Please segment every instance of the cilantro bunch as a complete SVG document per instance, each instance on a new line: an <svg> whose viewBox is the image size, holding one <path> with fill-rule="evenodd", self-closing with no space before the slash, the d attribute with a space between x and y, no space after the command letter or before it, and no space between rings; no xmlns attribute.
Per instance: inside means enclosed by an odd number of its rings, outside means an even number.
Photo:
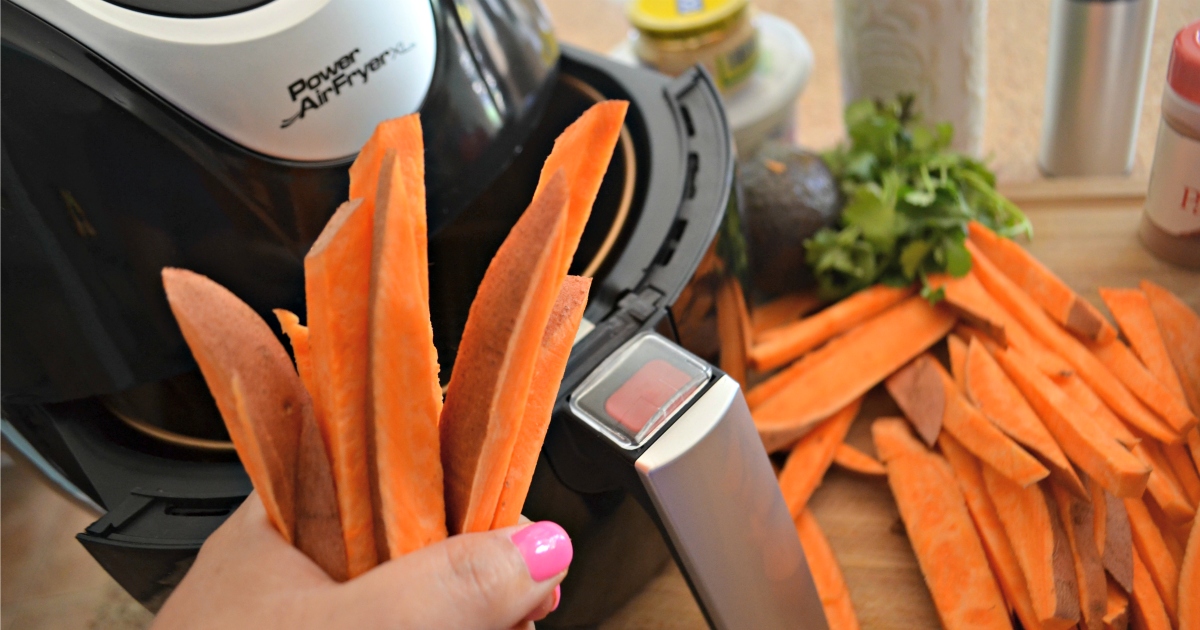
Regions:
<svg viewBox="0 0 1200 630"><path fill-rule="evenodd" d="M948 122L931 127L923 126L912 111L913 97L903 96L888 102L863 100L849 105L844 113L849 140L823 156L843 189L847 201L836 228L824 228L805 242L806 258L826 299L836 299L877 283L905 285L934 273L945 272L958 278L971 269L971 255L964 246L967 222L975 219L1002 235L1031 234L1031 225L1022 212L995 190L995 175L979 161L948 149L954 131Z"/></svg>

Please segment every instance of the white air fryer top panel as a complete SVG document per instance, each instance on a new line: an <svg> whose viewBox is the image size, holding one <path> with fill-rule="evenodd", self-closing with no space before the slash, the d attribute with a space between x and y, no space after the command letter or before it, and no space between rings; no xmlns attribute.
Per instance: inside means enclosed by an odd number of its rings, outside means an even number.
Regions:
<svg viewBox="0 0 1200 630"><path fill-rule="evenodd" d="M211 18L175 18L140 13L97 0L14 0L17 4L67 33L197 120L236 143L266 155L297 161L326 161L356 154L378 122L417 111L429 89L437 53L434 18L429 0L277 0L243 13Z"/></svg>

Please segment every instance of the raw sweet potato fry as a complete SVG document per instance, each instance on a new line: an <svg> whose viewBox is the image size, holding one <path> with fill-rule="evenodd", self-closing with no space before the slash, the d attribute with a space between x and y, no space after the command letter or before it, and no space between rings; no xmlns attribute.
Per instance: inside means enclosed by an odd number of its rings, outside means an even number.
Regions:
<svg viewBox="0 0 1200 630"><path fill-rule="evenodd" d="M336 490L325 442L313 412L311 403L305 403L302 408L303 420L297 458L296 499L296 527L295 546L308 556L332 578L340 582L348 579L348 560L338 507Z"/></svg>
<svg viewBox="0 0 1200 630"><path fill-rule="evenodd" d="M1048 476L1049 471L1041 464L984 417L981 412L958 393L951 378L931 355L924 354L886 380L887 390L928 443L936 441L938 432L929 428L939 426L953 436L969 451L1021 486L1026 487Z"/></svg>
<svg viewBox="0 0 1200 630"><path fill-rule="evenodd" d="M1023 489L986 465L982 469L986 486L1026 580L1033 607L1044 628L1065 628L1075 625L1080 619L1079 596L1071 548L1053 500L1039 484Z"/></svg>
<svg viewBox="0 0 1200 630"><path fill-rule="evenodd" d="M1015 283L1031 296L1058 323L1083 338L1103 343L1116 339L1116 331L1096 308L1073 291L1044 265L1014 241L1000 237L980 223L973 221L968 224L970 241L985 253Z"/></svg>
<svg viewBox="0 0 1200 630"><path fill-rule="evenodd" d="M941 289L944 301L959 314L960 320L966 324L976 328L995 339L1002 345L1008 346L1006 327L1007 319L1003 315L1003 311L990 303L977 279L969 273L961 277L956 278L946 274L934 274L927 277L926 282L931 289Z"/></svg>
<svg viewBox="0 0 1200 630"><path fill-rule="evenodd" d="M1017 353L1005 350L997 353L996 358L1001 367L1022 393L1069 458L1085 472L1117 497L1137 497L1144 491L1151 469L1127 451L1114 439L1095 430L1085 411L1043 374Z"/></svg>
<svg viewBox="0 0 1200 630"><path fill-rule="evenodd" d="M516 447L511 458L491 529L503 528L517 523L529 489L537 461L550 421L574 340L586 306L591 279L568 275L561 289L542 340L530 392L522 418Z"/></svg>
<svg viewBox="0 0 1200 630"><path fill-rule="evenodd" d="M1095 518L1095 538L1106 572L1127 592L1133 588L1133 544L1129 518L1122 500L1116 498L1092 479L1087 481Z"/></svg>
<svg viewBox="0 0 1200 630"><path fill-rule="evenodd" d="M1187 543L1179 580L1179 595L1180 607L1178 620L1180 629L1191 629L1200 627L1200 599L1197 595L1200 591L1200 528L1193 525Z"/></svg>
<svg viewBox="0 0 1200 630"><path fill-rule="evenodd" d="M843 442L837 446L834 453L833 462L843 469L869 476L886 476L886 471L879 461L867 454Z"/></svg>
<svg viewBox="0 0 1200 630"><path fill-rule="evenodd" d="M862 399L858 398L819 425L795 445L778 478L781 491L794 519L802 512L832 462L837 448L843 441L861 407Z"/></svg>
<svg viewBox="0 0 1200 630"><path fill-rule="evenodd" d="M1163 454L1190 504L1194 506L1200 506L1200 476L1184 445L1166 445L1162 447Z"/></svg>
<svg viewBox="0 0 1200 630"><path fill-rule="evenodd" d="M1119 340L1114 340L1106 344L1091 345L1092 352L1105 366L1125 384L1128 389L1152 411L1167 422L1174 431L1182 435L1197 425L1197 420L1184 401L1173 394L1141 364L1132 351Z"/></svg>
<svg viewBox="0 0 1200 630"><path fill-rule="evenodd" d="M451 534L486 531L492 523L513 450L542 339L561 285L560 257L570 194L565 176L559 173L539 192L513 228L491 262L469 312L440 419L439 434L445 485L447 527Z"/></svg>
<svg viewBox="0 0 1200 630"><path fill-rule="evenodd" d="M269 520L290 544L295 540L297 456L303 423L302 409L308 398L285 350L265 322L247 305L226 289L205 276L183 269L163 268L162 278L169 306L211 392L244 466L264 505ZM236 387L247 395L241 397L234 388L235 376L242 380Z"/></svg>
<svg viewBox="0 0 1200 630"><path fill-rule="evenodd" d="M314 395L319 391L314 380L308 327L300 324L298 316L284 309L273 309L282 330L288 337L291 344L297 370L303 385L313 399L314 413L321 408ZM318 425L321 429L323 438L327 442L328 431L326 426L321 423L321 418L317 416Z"/></svg>
<svg viewBox="0 0 1200 630"><path fill-rule="evenodd" d="M1071 496L1065 489L1052 484L1051 489L1072 551L1076 578L1080 596L1080 609L1085 627L1091 630L1102 630L1104 623L1103 618L1107 608L1107 580L1101 557L1094 538L1094 512L1090 499Z"/></svg>
<svg viewBox="0 0 1200 630"><path fill-rule="evenodd" d="M368 364L369 348L368 307L370 280L370 255L373 238L373 203L369 208L356 199L339 207L305 257L305 276L310 352L318 394L312 398L323 406L316 413L328 430L327 447L331 460L348 557L348 575L352 578L374 567L378 561L375 541L368 460Z"/></svg>
<svg viewBox="0 0 1200 630"><path fill-rule="evenodd" d="M968 346L965 369L965 382L968 399L974 402L984 414L990 420L1006 434L1027 448L1047 466L1053 479L1073 494L1080 497L1087 497L1086 490L1065 454L1025 399L978 339L973 339Z"/></svg>
<svg viewBox="0 0 1200 630"><path fill-rule="evenodd" d="M1151 435L1156 435L1162 426L1161 421L1149 410L1077 339L1064 331L1042 311L1034 301L998 269L969 239L966 245L973 257L973 272L992 296L1014 315L1039 340L1073 366L1075 371L1116 414L1133 426ZM1179 442L1182 438L1176 437L1168 442Z"/></svg>
<svg viewBox="0 0 1200 630"><path fill-rule="evenodd" d="M760 371L775 369L791 361L832 338L869 320L912 295L914 291L913 287L899 288L876 285L852 295L810 316L787 325L772 333L770 337L754 346L749 357L751 366Z"/></svg>
<svg viewBox="0 0 1200 630"><path fill-rule="evenodd" d="M756 342L768 334L774 334L775 329L790 323L816 310L821 304L820 298L814 293L793 293L787 294L767 303L751 309L752 331Z"/></svg>
<svg viewBox="0 0 1200 630"><path fill-rule="evenodd" d="M1127 630L1129 622L1129 600L1125 592L1110 579L1107 583L1106 611L1104 617L1104 627L1108 630Z"/></svg>
<svg viewBox="0 0 1200 630"><path fill-rule="evenodd" d="M888 481L922 572L943 625L950 630L961 628L1012 628L1008 611L988 564L987 559L964 500L948 464L916 439L901 418L886 418L875 421L872 431L877 450L887 469Z"/></svg>
<svg viewBox="0 0 1200 630"><path fill-rule="evenodd" d="M805 509L794 520L806 559L825 612L826 622L830 628L856 630L859 625L845 581L835 555L819 525L809 510Z"/></svg>
<svg viewBox="0 0 1200 630"><path fill-rule="evenodd" d="M1054 382L1066 394L1087 412L1098 428L1127 447L1132 447L1141 441L1108 407L1095 393L1087 383L1076 374L1071 374ZM1156 428L1157 435L1168 438L1174 435L1165 424L1157 423Z"/></svg>
<svg viewBox="0 0 1200 630"><path fill-rule="evenodd" d="M1164 513L1152 496L1147 495L1143 497L1143 501L1162 537L1168 551L1177 566L1182 566L1187 536L1190 531L1191 518L1182 527Z"/></svg>
<svg viewBox="0 0 1200 630"><path fill-rule="evenodd" d="M401 119L394 149L389 148L383 155L375 203L374 236L371 252L371 282L368 305L369 339L368 369L369 373L368 460L372 482L372 507L378 556L381 561L406 554L447 537L440 452L437 427L442 406L437 354L434 344L428 301L422 298L422 278L428 275L428 261L420 257L426 249L423 140L419 119L410 115Z"/></svg>
<svg viewBox="0 0 1200 630"><path fill-rule="evenodd" d="M1147 280L1141 280L1140 289L1145 293L1166 346L1172 363L1182 386L1189 406L1194 413L1200 414L1200 316L1174 294L1162 287Z"/></svg>
<svg viewBox="0 0 1200 630"><path fill-rule="evenodd" d="M1189 503L1179 487L1177 482L1172 479L1168 464L1154 442L1146 441L1133 447L1132 453L1153 469L1147 483L1147 491L1173 522L1184 522L1194 517L1196 511Z"/></svg>
<svg viewBox="0 0 1200 630"><path fill-rule="evenodd" d="M807 354L783 370L751 388L747 393L747 402L752 412L765 402L797 381L814 367L818 366L848 348L852 348L860 343L859 338L871 330L860 326L830 341L822 347Z"/></svg>
<svg viewBox="0 0 1200 630"><path fill-rule="evenodd" d="M961 394L966 395L966 366L968 346L966 341L957 335L952 334L947 337L947 343L951 373L956 386L958 390Z"/></svg>
<svg viewBox="0 0 1200 630"><path fill-rule="evenodd" d="M1156 321L1148 299L1144 293L1137 289L1121 289L1100 287L1098 292L1116 320L1122 332L1143 364L1167 389L1186 404L1186 396Z"/></svg>
<svg viewBox="0 0 1200 630"><path fill-rule="evenodd" d="M747 384L747 355L749 328L748 318L745 314L744 298L737 278L731 276L722 280L718 290L716 305L717 328L720 347L720 368L744 388Z"/></svg>
<svg viewBox="0 0 1200 630"><path fill-rule="evenodd" d="M1133 618L1136 622L1135 627L1141 628L1145 630L1172 630L1171 618L1160 595L1157 591L1148 566L1135 550L1134 559L1134 588L1130 591L1133 614Z"/></svg>
<svg viewBox="0 0 1200 630"><path fill-rule="evenodd" d="M816 423L865 393L875 385L947 334L954 324L954 316L948 312L933 306L920 296L914 296L875 316L847 335L847 341L826 353L824 348L801 378L790 382L776 394L753 409L755 423L765 444L783 446L806 433Z"/></svg>
<svg viewBox="0 0 1200 630"><path fill-rule="evenodd" d="M1139 584L1137 566L1139 559L1144 564L1170 619L1178 619L1179 601L1178 583L1180 574L1179 566L1170 553L1158 528L1142 500L1135 498L1127 498L1124 502L1129 517L1135 550L1134 594L1136 606L1138 591L1142 586Z"/></svg>
<svg viewBox="0 0 1200 630"><path fill-rule="evenodd" d="M970 513L999 586L1009 604L1025 628L1037 628L1041 625L1033 606L1026 581L998 515L985 486L980 463L948 433L943 433L937 438L942 452L951 466Z"/></svg>

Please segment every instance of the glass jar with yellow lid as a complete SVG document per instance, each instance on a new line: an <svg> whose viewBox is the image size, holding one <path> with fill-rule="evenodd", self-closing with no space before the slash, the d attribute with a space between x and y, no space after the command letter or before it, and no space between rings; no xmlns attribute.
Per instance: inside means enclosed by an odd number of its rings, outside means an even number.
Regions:
<svg viewBox="0 0 1200 630"><path fill-rule="evenodd" d="M634 42L635 55L644 63L668 75L677 75L698 63L704 65L713 77L719 89L726 94L734 92L753 74L758 58L757 32L752 20L749 0L631 0L626 14L639 35Z"/></svg>

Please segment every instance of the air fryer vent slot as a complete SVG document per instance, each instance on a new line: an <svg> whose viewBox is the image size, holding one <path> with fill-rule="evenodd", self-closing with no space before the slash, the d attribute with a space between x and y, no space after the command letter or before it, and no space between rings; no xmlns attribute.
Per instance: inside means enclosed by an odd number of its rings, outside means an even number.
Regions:
<svg viewBox="0 0 1200 630"><path fill-rule="evenodd" d="M695 127L689 110L687 106L681 105L680 108L681 115L685 126L688 137L695 137Z"/></svg>

